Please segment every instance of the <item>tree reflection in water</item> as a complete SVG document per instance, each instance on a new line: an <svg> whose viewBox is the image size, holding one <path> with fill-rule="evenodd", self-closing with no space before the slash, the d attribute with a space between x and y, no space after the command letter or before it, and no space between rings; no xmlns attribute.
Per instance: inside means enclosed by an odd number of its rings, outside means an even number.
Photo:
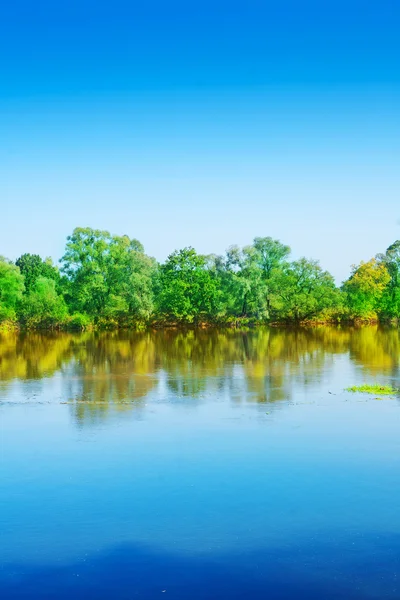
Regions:
<svg viewBox="0 0 400 600"><path fill-rule="evenodd" d="M280 328L260 328L246 332L227 329L221 330L169 330L138 333L125 331L74 334L66 333L0 333L0 391L2 401L7 400L7 390L14 380L39 380L60 374L62 378L62 401L72 404L76 421L80 424L95 422L108 416L110 411L143 410L147 401L159 401L168 397L168 403L188 403L191 407L211 395L226 395L235 403L245 402L271 403L290 398L294 386L305 388L320 377L338 355L346 355L371 378L383 373L396 383L399 374L400 334L397 328L371 326L357 328L323 327L290 329Z"/></svg>

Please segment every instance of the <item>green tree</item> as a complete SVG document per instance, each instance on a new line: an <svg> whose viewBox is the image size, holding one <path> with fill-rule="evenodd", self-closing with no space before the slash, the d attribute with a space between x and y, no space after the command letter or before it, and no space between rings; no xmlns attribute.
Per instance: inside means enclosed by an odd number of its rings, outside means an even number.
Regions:
<svg viewBox="0 0 400 600"><path fill-rule="evenodd" d="M264 286L263 293L266 305L266 316L269 318L273 316L274 306L277 291L281 273L287 264L287 259L291 252L290 247L281 243L279 240L275 240L270 237L262 238L258 237L254 239L253 245L256 252L256 258L258 266L261 272L261 278Z"/></svg>
<svg viewBox="0 0 400 600"><path fill-rule="evenodd" d="M381 302L381 309L384 316L390 318L400 318L400 240L397 240L387 248L386 253L377 256L377 260L385 266L390 276L390 280L383 292Z"/></svg>
<svg viewBox="0 0 400 600"><path fill-rule="evenodd" d="M258 254L258 262L261 270L262 270L264 279L268 280L272 277L274 270L279 269L290 254L291 251L289 246L283 244L278 240L274 240L270 237L256 237L253 242L253 245Z"/></svg>
<svg viewBox="0 0 400 600"><path fill-rule="evenodd" d="M357 266L353 266L350 278L342 285L347 299L346 303L350 312L350 316L354 318L369 319L374 319L378 317L382 307L381 302L384 294L390 281L390 275L385 264L374 258L367 262L362 262Z"/></svg>
<svg viewBox="0 0 400 600"><path fill-rule="evenodd" d="M43 277L38 277L32 287L29 293L24 296L21 302L18 313L21 322L28 327L51 328L63 325L66 319L68 313L66 304L64 298L57 294L55 280Z"/></svg>
<svg viewBox="0 0 400 600"><path fill-rule="evenodd" d="M227 314L238 317L251 318L259 320L269 320L274 314L277 286L282 270L286 264L286 260L291 249L280 242L269 237L263 238L254 238L253 244L242 249L237 246L233 246L228 249L225 258L219 256L216 262L216 268L221 284L223 303Z"/></svg>
<svg viewBox="0 0 400 600"><path fill-rule="evenodd" d="M226 253L226 271L228 275L227 280L229 284L225 291L233 301L234 314L238 317L252 317L262 319L266 314L266 300L265 291L262 278L262 272L259 267L258 254L254 246L247 246L242 249L236 246L232 246Z"/></svg>
<svg viewBox="0 0 400 600"><path fill-rule="evenodd" d="M133 320L145 321L149 318L153 310L153 282L156 265L155 261L146 255L140 242L127 236L112 236L106 231L95 230L88 228L76 228L71 236L67 238L66 252L61 260L64 275L63 284L67 301L74 311L88 314L98 321L104 320L121 324L126 324Z"/></svg>
<svg viewBox="0 0 400 600"><path fill-rule="evenodd" d="M39 277L43 277L54 280L58 285L60 278L60 276L58 268L54 266L50 258L43 260L38 254L33 254L25 253L18 258L15 264L18 266L24 278L25 288L25 293L28 294L31 290Z"/></svg>
<svg viewBox="0 0 400 600"><path fill-rule="evenodd" d="M218 318L225 320L230 320L236 317L240 312L240 308L242 305L244 293L242 287L242 281L238 276L238 271L237 264L240 256L234 256L235 251L240 252L239 248L232 247L225 256L210 255L208 258L208 265L219 290L218 301L218 305L215 309Z"/></svg>
<svg viewBox="0 0 400 600"><path fill-rule="evenodd" d="M318 318L324 311L334 308L338 303L338 294L333 277L329 272L323 270L317 261L302 258L287 265L282 271L277 281L277 296L280 300L277 309L277 315L281 318L298 322Z"/></svg>
<svg viewBox="0 0 400 600"><path fill-rule="evenodd" d="M20 272L20 269L4 257L0 257L0 322L7 320L14 320L16 315L16 308L18 303L22 296L24 289L24 279Z"/></svg>
<svg viewBox="0 0 400 600"><path fill-rule="evenodd" d="M185 248L170 255L165 263L160 268L160 291L158 301L158 307L161 314L166 318L185 323L196 323L204 319L213 319L218 311L219 299L218 281L210 265L208 258L197 254L193 248Z"/></svg>

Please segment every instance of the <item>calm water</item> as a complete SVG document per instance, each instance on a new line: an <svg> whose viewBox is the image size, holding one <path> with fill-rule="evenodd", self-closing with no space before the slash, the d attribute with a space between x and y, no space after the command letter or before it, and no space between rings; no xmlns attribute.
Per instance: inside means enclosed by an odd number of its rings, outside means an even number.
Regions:
<svg viewBox="0 0 400 600"><path fill-rule="evenodd" d="M225 332L180 332L31 335L0 335L0 420L1 444L0 501L0 598L199 599L241 598L370 599L400 599L400 402L398 398L377 398L342 391L349 385L378 382L400 387L400 330L369 327L359 329L259 330L251 333Z"/></svg>

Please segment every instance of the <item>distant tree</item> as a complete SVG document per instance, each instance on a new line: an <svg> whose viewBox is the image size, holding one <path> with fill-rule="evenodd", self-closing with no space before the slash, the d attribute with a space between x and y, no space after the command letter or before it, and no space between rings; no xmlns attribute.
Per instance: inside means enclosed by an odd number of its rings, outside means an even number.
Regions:
<svg viewBox="0 0 400 600"><path fill-rule="evenodd" d="M254 318L258 320L268 320L275 316L275 312L277 284L291 249L277 240L267 237L265 238L255 238L252 245L241 249L237 246L230 247L227 251L225 257L219 257L216 266L221 283L222 294L227 314L239 317Z"/></svg>
<svg viewBox="0 0 400 600"><path fill-rule="evenodd" d="M50 258L42 259L38 254L33 254L25 253L17 259L16 264L24 277L25 289L25 293L28 294L31 290L39 277L43 277L54 280L57 284L60 281L60 276L58 268L54 266Z"/></svg>
<svg viewBox="0 0 400 600"><path fill-rule="evenodd" d="M271 237L255 237L252 244L244 247L232 246L221 256L198 254L191 246L172 253L162 265L146 255L140 242L125 235L117 236L105 231L88 228L76 228L68 238L60 270L48 259L43 260L39 255L26 253L19 257L15 265L0 257L0 321L17 319L29 327L54 327L65 323L77 329L85 329L98 325L127 327L148 323L155 317L159 322L194 323L250 323L280 321L298 322L315 319L329 320L337 318L366 319L400 318L400 240L396 241L374 259L353 267L350 276L340 289L336 287L332 276L321 268L317 261L304 259L290 262L290 247Z"/></svg>
<svg viewBox="0 0 400 600"><path fill-rule="evenodd" d="M241 309L243 297L243 287L242 282L238 276L237 263L233 264L234 261L230 259L234 250L231 248L225 256L210 255L208 258L208 267L213 276L219 290L218 300L215 308L215 312L218 317L224 320L236 317Z"/></svg>
<svg viewBox="0 0 400 600"><path fill-rule="evenodd" d="M18 303L22 296L24 289L24 279L20 272L20 269L4 257L0 257L0 322L8 319L13 320L16 315L16 308Z"/></svg>
<svg viewBox="0 0 400 600"><path fill-rule="evenodd" d="M207 257L197 254L193 248L185 248L170 255L160 269L160 290L158 302L158 308L161 314L170 319L187 323L195 323L203 319L209 319L214 317L217 311L219 295L218 282L209 264Z"/></svg>
<svg viewBox="0 0 400 600"><path fill-rule="evenodd" d="M253 242L253 245L257 253L258 263L263 275L263 279L267 281L271 279L274 273L274 271L279 270L291 253L290 247L281 243L279 240L274 240L270 237L256 237Z"/></svg>
<svg viewBox="0 0 400 600"><path fill-rule="evenodd" d="M400 240L397 240L387 248L386 253L377 256L377 260L386 267L390 277L388 284L384 290L381 301L381 309L384 316L390 318L400 318Z"/></svg>
<svg viewBox="0 0 400 600"><path fill-rule="evenodd" d="M73 311L88 314L96 319L111 320L122 324L131 318L147 320L153 311L153 280L156 269L156 261L145 255L141 243L126 236L112 236L106 231L95 230L88 228L76 228L71 236L67 238L66 250L62 259L63 285L67 301Z"/></svg>
<svg viewBox="0 0 400 600"><path fill-rule="evenodd" d="M338 302L338 294L333 277L329 272L323 270L317 261L302 258L287 265L281 273L276 283L277 287L276 293L280 300L277 312L280 318L291 320L298 322L317 318L322 312L333 308Z"/></svg>
<svg viewBox="0 0 400 600"><path fill-rule="evenodd" d="M265 297L266 307L266 313L268 318L273 317L274 303L278 287L278 282L289 257L291 250L289 246L282 244L279 240L275 240L270 237L262 238L258 237L254 239L253 246L256 252L256 257L258 266L261 271L261 278L264 285L263 293Z"/></svg>
<svg viewBox="0 0 400 600"><path fill-rule="evenodd" d="M367 262L362 262L357 266L353 266L351 277L342 285L347 298L347 304L351 316L356 318L369 319L377 318L382 308L381 302L391 278L387 268L385 264L374 258Z"/></svg>
<svg viewBox="0 0 400 600"><path fill-rule="evenodd" d="M261 319L266 316L266 298L265 289L263 284L262 273L258 263L259 255L253 246L247 246L242 249L236 246L233 246L227 250L225 264L227 275L227 281L228 285L225 291L234 301L233 307L236 317L250 317Z"/></svg>
<svg viewBox="0 0 400 600"><path fill-rule="evenodd" d="M38 277L31 288L29 293L24 296L20 304L18 314L20 319L23 324L29 327L37 327L50 328L60 326L65 322L68 311L64 298L57 294L55 280L43 277Z"/></svg>

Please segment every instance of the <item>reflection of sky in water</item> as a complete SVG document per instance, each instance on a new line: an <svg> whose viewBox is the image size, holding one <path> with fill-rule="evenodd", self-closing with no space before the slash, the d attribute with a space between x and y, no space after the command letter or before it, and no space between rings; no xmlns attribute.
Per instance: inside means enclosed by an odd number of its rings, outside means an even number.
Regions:
<svg viewBox="0 0 400 600"><path fill-rule="evenodd" d="M42 355L32 352L28 337L0 344L2 385L0 389L1 459L1 561L8 564L0 579L10 585L10 573L31 570L33 581L39 569L59 565L84 574L83 563L91 565L90 581L101 580L110 564L119 569L118 549L124 547L133 564L164 565L172 561L170 571L185 569L189 585L195 585L197 568L208 578L213 571L208 561L222 569L236 564L234 578L242 568L247 590L263 576L265 564L274 565L268 576L280 570L296 573L298 583L306 572L315 589L333 579L343 583L342 595L325 597L396 597L393 581L400 549L400 522L398 511L400 496L400 415L398 399L349 394L342 389L348 385L376 381L398 384L398 330L307 330L299 335L289 331L251 332L247 337L233 332L192 334L171 333L71 336L31 341ZM143 580L139 591L152 597ZM354 595L354 580L359 583L360 596Z"/></svg>

